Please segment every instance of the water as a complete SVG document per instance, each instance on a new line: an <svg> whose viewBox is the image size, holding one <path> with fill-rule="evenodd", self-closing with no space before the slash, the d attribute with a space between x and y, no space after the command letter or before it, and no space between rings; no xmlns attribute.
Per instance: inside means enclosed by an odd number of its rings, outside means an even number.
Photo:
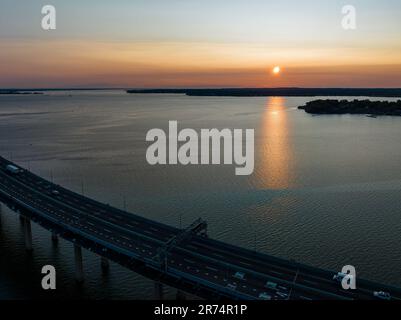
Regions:
<svg viewBox="0 0 401 320"><path fill-rule="evenodd" d="M107 203L174 226L187 225L200 216L209 222L209 235L217 239L284 258L297 260L315 266L337 270L348 263L356 266L358 276L393 285L401 286L401 119L396 117L369 118L365 116L311 116L296 108L313 98L260 98L190 97L179 95L128 95L120 91L54 92L32 96L0 96L0 153L36 173L71 189ZM49 233L33 224L34 252L29 256L24 249L22 232L18 216L3 207L0 228L0 299L49 298L150 299L154 296L152 282L112 263L109 276L102 276L99 258L88 252L83 253L86 281L81 288L73 282L74 269L72 244L61 240L57 248L52 245ZM235 176L235 166L149 166L145 160L147 130L154 128L168 129L168 120L178 120L180 128L254 128L256 160L254 175L247 177ZM57 269L58 291L49 293L40 290L41 266L52 263ZM168 288L166 298L174 298L175 290Z"/></svg>

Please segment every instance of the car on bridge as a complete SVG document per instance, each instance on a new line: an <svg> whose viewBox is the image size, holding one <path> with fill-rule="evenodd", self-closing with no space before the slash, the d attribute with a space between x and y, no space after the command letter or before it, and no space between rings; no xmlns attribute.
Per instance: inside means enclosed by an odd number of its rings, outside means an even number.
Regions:
<svg viewBox="0 0 401 320"><path fill-rule="evenodd" d="M374 292L373 294L375 298L383 300L391 300L391 296L390 293L381 291L377 292Z"/></svg>
<svg viewBox="0 0 401 320"><path fill-rule="evenodd" d="M278 287L277 283L271 282L272 281L267 281L267 284L266 282L265 287L272 290L276 290Z"/></svg>
<svg viewBox="0 0 401 320"><path fill-rule="evenodd" d="M17 174L22 171L21 170L21 169L13 165L7 165L6 167L6 171L12 174Z"/></svg>
<svg viewBox="0 0 401 320"><path fill-rule="evenodd" d="M348 279L348 280L352 281L353 277L353 275L349 274L341 273L343 272L339 272L333 276L333 280L334 280L341 283L343 280L343 279L347 277Z"/></svg>
<svg viewBox="0 0 401 320"><path fill-rule="evenodd" d="M234 291L237 289L237 285L235 284L227 284L227 286L226 287L231 290Z"/></svg>
<svg viewBox="0 0 401 320"><path fill-rule="evenodd" d="M272 296L269 295L265 292L261 293L260 293L258 298L262 300L272 300Z"/></svg>
<svg viewBox="0 0 401 320"><path fill-rule="evenodd" d="M54 189L51 191L51 195L56 196L60 195L60 192L58 190Z"/></svg>
<svg viewBox="0 0 401 320"><path fill-rule="evenodd" d="M241 272L236 272L234 276L234 278L241 280L245 280L245 273Z"/></svg>
<svg viewBox="0 0 401 320"><path fill-rule="evenodd" d="M289 298L289 294L284 292L278 291L277 290L276 295L281 299L288 300Z"/></svg>

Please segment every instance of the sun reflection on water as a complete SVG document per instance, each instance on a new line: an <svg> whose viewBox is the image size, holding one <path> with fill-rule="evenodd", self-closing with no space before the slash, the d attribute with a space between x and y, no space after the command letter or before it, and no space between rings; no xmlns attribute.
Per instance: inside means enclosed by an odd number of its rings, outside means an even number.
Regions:
<svg viewBox="0 0 401 320"><path fill-rule="evenodd" d="M258 181L259 187L267 189L285 189L293 186L293 179L292 175L293 171L291 167L293 158L290 142L289 133L289 128L287 111L285 105L285 98L281 97L270 97L267 102L263 117L261 128L261 132L258 156Z"/></svg>

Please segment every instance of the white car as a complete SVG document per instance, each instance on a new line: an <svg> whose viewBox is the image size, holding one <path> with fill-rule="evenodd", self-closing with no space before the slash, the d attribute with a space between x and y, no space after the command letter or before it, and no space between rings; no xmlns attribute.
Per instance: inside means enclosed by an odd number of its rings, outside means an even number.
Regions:
<svg viewBox="0 0 401 320"><path fill-rule="evenodd" d="M377 292L375 292L373 293L374 297L375 297L382 300L391 300L391 296L390 293L381 291Z"/></svg>
<svg viewBox="0 0 401 320"><path fill-rule="evenodd" d="M288 294L283 292L277 291L276 293L280 298L281 299L287 300L289 297L289 295Z"/></svg>
<svg viewBox="0 0 401 320"><path fill-rule="evenodd" d="M272 300L272 297L266 293L264 292L260 294L259 295L259 299L264 300Z"/></svg>
<svg viewBox="0 0 401 320"><path fill-rule="evenodd" d="M231 290L235 291L237 289L237 285L233 284L227 284L227 286L226 287Z"/></svg>
<svg viewBox="0 0 401 320"><path fill-rule="evenodd" d="M351 282L353 278L353 275L347 274L340 272L338 273L333 276L333 280L337 281L338 282L342 282L345 277L349 277L348 278Z"/></svg>
<svg viewBox="0 0 401 320"><path fill-rule="evenodd" d="M244 280L245 278L245 274L242 272L236 272L234 276L236 278L240 280Z"/></svg>
<svg viewBox="0 0 401 320"><path fill-rule="evenodd" d="M276 283L269 281L265 284L265 287L269 289L276 290L278 285Z"/></svg>

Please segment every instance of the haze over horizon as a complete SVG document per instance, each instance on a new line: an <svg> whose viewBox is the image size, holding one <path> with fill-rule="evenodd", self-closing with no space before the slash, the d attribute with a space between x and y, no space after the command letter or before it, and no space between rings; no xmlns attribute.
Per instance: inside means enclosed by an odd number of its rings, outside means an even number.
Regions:
<svg viewBox="0 0 401 320"><path fill-rule="evenodd" d="M369 0L355 0L352 4L357 8L357 30L347 31L341 27L343 1L332 1L325 3L315 0L304 1L286 0L280 2L235 0L225 4L209 0L202 1L122 0L113 3L101 0L94 5L89 1L81 2L74 0L67 2L59 0L51 1L57 11L57 29L53 31L42 31L41 24L43 2L34 0L28 3L21 1L1 0L0 23L0 88L154 88L279 87L395 88L401 85L401 2L394 0L377 1ZM281 72L275 75L270 71L276 66L281 66Z"/></svg>

